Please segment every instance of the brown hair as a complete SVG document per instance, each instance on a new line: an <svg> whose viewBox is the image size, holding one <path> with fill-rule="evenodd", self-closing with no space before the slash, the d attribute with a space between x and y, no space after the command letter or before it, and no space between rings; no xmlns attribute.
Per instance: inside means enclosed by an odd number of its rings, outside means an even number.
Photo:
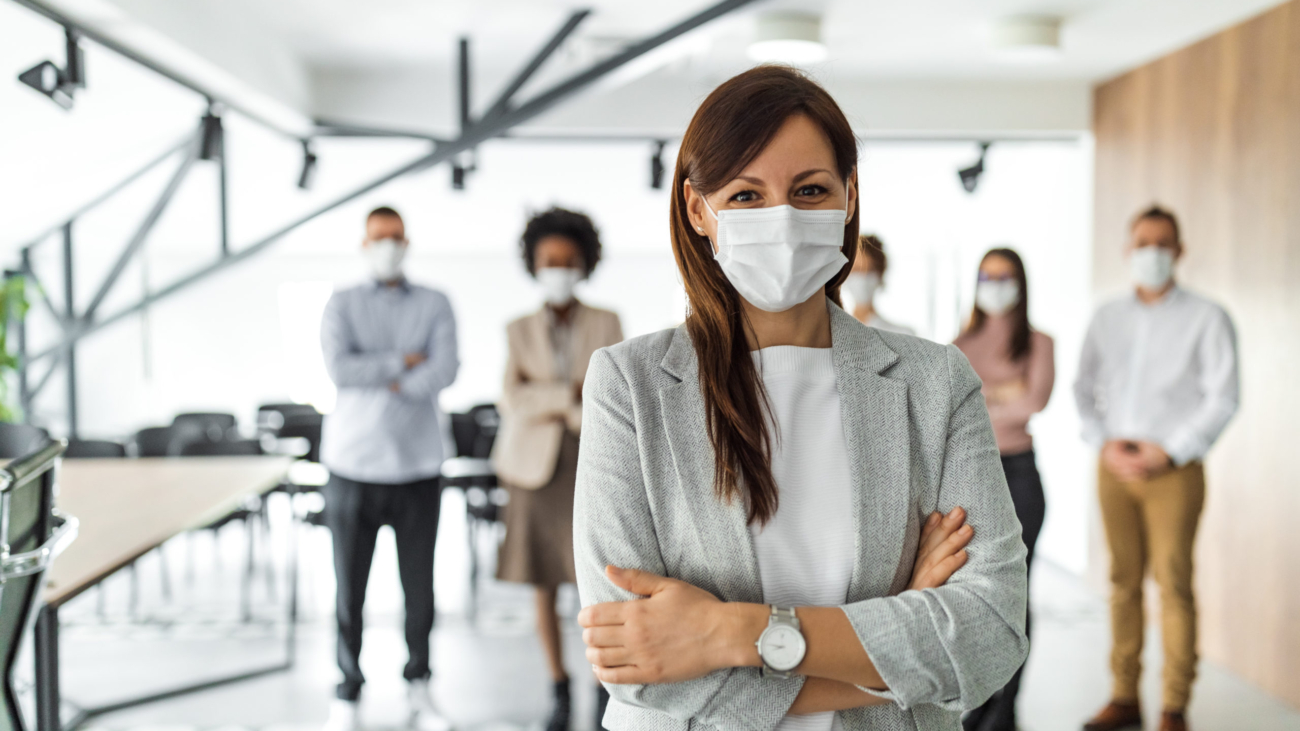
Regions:
<svg viewBox="0 0 1300 731"><path fill-rule="evenodd" d="M381 216L397 218L400 222L402 219L401 215L393 208L388 206L381 206L372 210L367 216L367 221L374 217Z"/></svg>
<svg viewBox="0 0 1300 731"><path fill-rule="evenodd" d="M859 250L872 261L874 271L883 283L888 261L881 239L875 234L865 234L859 238Z"/></svg>
<svg viewBox="0 0 1300 731"><path fill-rule="evenodd" d="M682 139L675 167L670 212L672 248L688 298L686 325L696 354L710 440L715 454L714 491L721 500L745 499L748 522L765 523L775 514L779 498L771 469L766 395L752 359L746 334L751 331L739 295L714 260L712 244L690 224L684 190L687 179L700 196L711 194L730 182L761 153L789 118L802 113L821 128L833 149L838 173L847 181L856 171L858 145L844 113L824 89L795 69L779 66L758 66L727 81L713 91L695 113ZM842 252L849 261L825 287L826 296L839 305L839 288L851 268L858 244L859 217L855 200L854 215L846 225Z"/></svg>
<svg viewBox="0 0 1300 731"><path fill-rule="evenodd" d="M994 248L987 252L981 260L981 265L990 258L997 256L1005 259L1012 264L1020 294L1019 300L1007 315L1012 319L1013 330L1007 353L1011 361L1019 360L1028 354L1031 348L1031 328L1028 316L1028 292L1026 272L1021 257L1012 248ZM974 304L966 332L972 334L978 332L984 325L988 316L978 305Z"/></svg>
<svg viewBox="0 0 1300 731"><path fill-rule="evenodd" d="M1143 220L1158 220L1167 222L1173 230L1175 242L1181 246L1182 242L1179 224L1177 218L1173 212L1157 204L1154 204L1138 213L1132 220L1130 224L1130 232Z"/></svg>

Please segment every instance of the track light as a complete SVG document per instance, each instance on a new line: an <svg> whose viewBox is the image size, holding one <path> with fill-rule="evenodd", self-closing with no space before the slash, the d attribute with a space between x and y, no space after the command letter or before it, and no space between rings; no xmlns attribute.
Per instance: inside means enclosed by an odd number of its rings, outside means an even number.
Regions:
<svg viewBox="0 0 1300 731"><path fill-rule="evenodd" d="M199 156L199 160L215 160L221 158L224 153L224 132L221 118L210 109L202 119L202 136Z"/></svg>
<svg viewBox="0 0 1300 731"><path fill-rule="evenodd" d="M84 60L83 52L78 43L76 34L70 29L65 30L65 46L67 62L64 68L59 68L54 62L47 60L41 62L19 74L18 80L48 97L65 110L72 109L74 90L85 87Z"/></svg>
<svg viewBox="0 0 1300 731"><path fill-rule="evenodd" d="M988 142L981 143L980 158L972 165L958 171L959 178L964 189L969 193L973 193L976 189L978 185L980 177L984 171L985 165L985 156L987 151L990 146Z"/></svg>
<svg viewBox="0 0 1300 731"><path fill-rule="evenodd" d="M302 168L298 182L298 188L305 190L309 190L313 183L317 166L317 156L311 148L311 143L309 139L302 139L303 157L303 163Z"/></svg>
<svg viewBox="0 0 1300 731"><path fill-rule="evenodd" d="M663 179L665 168L662 157L666 142L661 140L655 142L655 150L651 158L650 175L650 182L651 188L657 190L662 188Z"/></svg>
<svg viewBox="0 0 1300 731"><path fill-rule="evenodd" d="M452 159L452 186L453 190L464 190L466 186L466 180L469 173L477 170L475 151L471 150L461 153Z"/></svg>

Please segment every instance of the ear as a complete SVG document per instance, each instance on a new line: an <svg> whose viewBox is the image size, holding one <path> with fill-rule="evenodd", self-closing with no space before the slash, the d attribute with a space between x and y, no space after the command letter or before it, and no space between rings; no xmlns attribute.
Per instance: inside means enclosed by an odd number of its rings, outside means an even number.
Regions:
<svg viewBox="0 0 1300 731"><path fill-rule="evenodd" d="M716 221L705 211L705 202L703 196L693 189L691 182L687 179L683 181L683 195L685 200L688 222L696 234L707 237L711 242L716 240Z"/></svg>
<svg viewBox="0 0 1300 731"><path fill-rule="evenodd" d="M846 183L846 191L847 205L846 209L848 221L855 215L858 201L858 173L856 165L851 172Z"/></svg>

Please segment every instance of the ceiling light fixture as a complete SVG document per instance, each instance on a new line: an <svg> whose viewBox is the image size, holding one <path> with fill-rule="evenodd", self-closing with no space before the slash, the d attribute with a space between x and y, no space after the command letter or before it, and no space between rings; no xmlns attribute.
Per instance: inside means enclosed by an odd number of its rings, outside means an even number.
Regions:
<svg viewBox="0 0 1300 731"><path fill-rule="evenodd" d="M310 139L304 139L301 141L303 153L303 164L297 186L301 189L306 190L310 189L314 181L318 159L312 148Z"/></svg>
<svg viewBox="0 0 1300 731"><path fill-rule="evenodd" d="M224 154L224 130L221 118L214 107L209 109L201 121L202 132L198 159L208 161L221 159Z"/></svg>
<svg viewBox="0 0 1300 731"><path fill-rule="evenodd" d="M985 169L985 157L991 143L983 141L980 145L980 155L978 160L972 165L957 172L962 185L967 193L974 193L978 185L979 180Z"/></svg>
<svg viewBox="0 0 1300 731"><path fill-rule="evenodd" d="M661 140L655 142L655 149L651 158L651 188L657 190L662 189L665 168L663 160L663 153L666 142Z"/></svg>
<svg viewBox="0 0 1300 731"><path fill-rule="evenodd" d="M1062 19L1055 16L1024 15L1005 18L995 24L992 31L992 45L997 55L1004 60L1030 63L1056 60L1061 57L1061 32Z"/></svg>
<svg viewBox="0 0 1300 731"><path fill-rule="evenodd" d="M773 13L758 17L755 39L748 48L748 57L759 63L773 62L797 65L815 64L824 61L828 54L826 46L821 42L821 17L816 15L797 13Z"/></svg>
<svg viewBox="0 0 1300 731"><path fill-rule="evenodd" d="M74 90L85 87L84 62L84 53L79 45L77 35L70 29L65 29L65 43L67 62L64 68L59 68L54 62L47 60L41 62L19 74L18 80L48 97L65 110L72 109Z"/></svg>

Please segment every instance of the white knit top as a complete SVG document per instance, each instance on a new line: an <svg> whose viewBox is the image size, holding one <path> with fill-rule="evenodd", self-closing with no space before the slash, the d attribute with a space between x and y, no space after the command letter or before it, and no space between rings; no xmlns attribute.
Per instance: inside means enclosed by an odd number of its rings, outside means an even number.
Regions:
<svg viewBox="0 0 1300 731"><path fill-rule="evenodd" d="M768 395L774 419L772 469L780 496L776 515L764 526L751 526L765 602L782 606L837 606L845 604L854 565L855 542L849 464L831 349L773 346L752 353ZM842 727L835 712L785 717L776 731L837 731Z"/></svg>

